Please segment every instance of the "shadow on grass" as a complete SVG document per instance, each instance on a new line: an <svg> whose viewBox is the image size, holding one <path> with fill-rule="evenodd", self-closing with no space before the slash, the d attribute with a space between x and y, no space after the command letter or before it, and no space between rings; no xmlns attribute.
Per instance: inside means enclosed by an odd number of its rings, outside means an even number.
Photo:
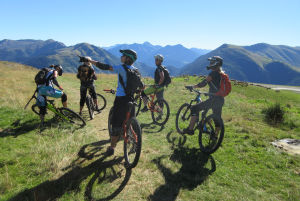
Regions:
<svg viewBox="0 0 300 201"><path fill-rule="evenodd" d="M85 200L111 200L121 192L129 181L131 174L131 170L127 170L122 163L124 157L115 157L109 160L104 160L108 157L104 152L100 153L99 151L103 150L103 145L107 143L107 141L101 141L82 146L78 154L78 158L69 166L62 170L69 170L69 171L56 180L46 181L37 186L30 189L26 189L9 200L12 201L27 201L36 200L40 201L47 200L56 200L66 194L73 192L78 193L80 190L82 183L91 177L91 178L87 183L84 193ZM114 183L114 186L118 186L115 191L107 193L108 192L103 190L106 185L111 185L108 183ZM99 156L101 156L93 162L86 166L79 166L84 162L79 159L88 160L94 159ZM95 198L95 195L102 198ZM122 175L124 176L122 181Z"/></svg>
<svg viewBox="0 0 300 201"><path fill-rule="evenodd" d="M172 145L173 153L171 156L165 155L152 160L156 165L161 172L165 180L165 183L157 188L153 194L148 197L148 200L158 201L160 200L171 201L175 201L181 189L185 189L192 190L203 183L216 169L215 161L212 156L204 154L198 149L194 148L183 147L182 143L177 145L173 143L181 140L174 140L167 139ZM181 168L176 172L166 167L164 163L169 163L169 159L170 160L175 163L181 163ZM170 137L170 132L167 137Z"/></svg>
<svg viewBox="0 0 300 201"><path fill-rule="evenodd" d="M160 132L165 128L164 125L160 126L156 124L154 122L150 123L147 123L149 124L143 123L139 124L141 125L141 130L142 128L143 132L148 133L156 133Z"/></svg>

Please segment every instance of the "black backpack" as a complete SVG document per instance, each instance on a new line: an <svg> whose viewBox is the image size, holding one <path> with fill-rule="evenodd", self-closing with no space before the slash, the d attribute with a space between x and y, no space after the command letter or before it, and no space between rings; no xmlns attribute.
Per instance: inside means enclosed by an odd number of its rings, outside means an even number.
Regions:
<svg viewBox="0 0 300 201"><path fill-rule="evenodd" d="M38 85L41 85L46 83L47 81L46 77L47 73L51 71L51 69L47 68L42 68L36 75L34 81L35 79L35 83Z"/></svg>
<svg viewBox="0 0 300 201"><path fill-rule="evenodd" d="M138 70L136 70L130 69L123 65L122 65L124 69L126 72L127 79L126 88L122 77L122 76L119 75L119 79L122 86L125 90L126 95L131 96L133 96L135 92L136 92L138 88L140 88L144 86L143 82L141 80L141 75Z"/></svg>
<svg viewBox="0 0 300 201"><path fill-rule="evenodd" d="M171 83L171 79L169 71L164 67L162 65L162 67L164 74L164 80L163 85L167 87L169 87L167 86Z"/></svg>

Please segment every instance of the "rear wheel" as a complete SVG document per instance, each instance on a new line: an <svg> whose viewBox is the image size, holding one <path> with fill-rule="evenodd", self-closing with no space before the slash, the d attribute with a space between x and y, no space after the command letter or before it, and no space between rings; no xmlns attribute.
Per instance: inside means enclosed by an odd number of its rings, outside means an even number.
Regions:
<svg viewBox="0 0 300 201"><path fill-rule="evenodd" d="M98 106L99 110L103 110L106 106L107 103L105 97L100 94L97 94L97 96Z"/></svg>
<svg viewBox="0 0 300 201"><path fill-rule="evenodd" d="M67 118L61 118L62 120L67 121L71 123L76 126L80 127L84 127L86 124L86 123L82 117L78 114L72 110L71 109L62 107L63 108L59 108L60 112Z"/></svg>
<svg viewBox="0 0 300 201"><path fill-rule="evenodd" d="M142 102L142 99L141 99L139 94L137 94L135 98L136 99L134 99L137 104L136 108L136 112L135 116L137 117L140 111Z"/></svg>
<svg viewBox="0 0 300 201"><path fill-rule="evenodd" d="M91 97L88 95L86 98L86 106L87 106L90 118L91 119L95 118L94 117L94 111L93 102L91 101L93 101Z"/></svg>
<svg viewBox="0 0 300 201"><path fill-rule="evenodd" d="M141 129L139 124L136 118L133 117L129 119L127 123L126 132L127 137L128 138L124 139L124 150L125 164L126 168L130 169L135 167L137 164L139 160L141 152L142 140Z"/></svg>
<svg viewBox="0 0 300 201"><path fill-rule="evenodd" d="M210 115L204 119L204 121L201 125L199 131L199 140L200 150L205 153L210 154L214 152L218 149L222 142L224 135L224 126L223 121L222 119L217 117L213 114Z"/></svg>
<svg viewBox="0 0 300 201"><path fill-rule="evenodd" d="M176 115L176 121L175 123L177 132L181 134L183 134L183 129L187 128L189 125L191 117L191 113L190 106L188 103L184 103L179 109Z"/></svg>
<svg viewBox="0 0 300 201"><path fill-rule="evenodd" d="M153 104L151 110L152 119L154 123L161 126L165 124L168 120L170 113L170 111L168 103L163 99L159 100L156 100Z"/></svg>

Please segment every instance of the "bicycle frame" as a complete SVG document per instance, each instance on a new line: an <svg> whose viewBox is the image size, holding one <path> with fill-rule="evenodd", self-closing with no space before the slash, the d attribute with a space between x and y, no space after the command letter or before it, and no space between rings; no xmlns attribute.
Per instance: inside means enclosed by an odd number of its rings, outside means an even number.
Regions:
<svg viewBox="0 0 300 201"><path fill-rule="evenodd" d="M123 128L123 137L126 144L128 142L127 127L127 123L130 118L132 108L134 103L132 103L129 105L129 109L127 113L126 112L126 117L124 121L122 126ZM132 132L136 141L137 141L137 137L133 129L132 128Z"/></svg>

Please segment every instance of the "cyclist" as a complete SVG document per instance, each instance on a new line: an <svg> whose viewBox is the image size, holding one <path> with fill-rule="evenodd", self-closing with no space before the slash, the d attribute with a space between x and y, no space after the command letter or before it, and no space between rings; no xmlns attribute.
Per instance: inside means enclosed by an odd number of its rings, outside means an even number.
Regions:
<svg viewBox="0 0 300 201"><path fill-rule="evenodd" d="M96 106L96 111L100 112L99 111L97 97L95 90L94 80L97 80L97 75L96 77L95 71L91 63L89 62L83 62L83 65L80 65L78 68L77 78L80 79L81 84L80 89L80 108L79 115L82 115L82 112L86 98L88 88L89 89L91 93L91 97L93 98L93 101ZM92 60L90 57L86 57L88 60Z"/></svg>
<svg viewBox="0 0 300 201"><path fill-rule="evenodd" d="M132 65L137 59L137 55L135 51L130 49L126 49L124 50L119 50L122 54L121 61L123 65L119 65L113 66L96 61L84 58L83 60L90 62L102 70L109 70L118 73L118 84L116 92L116 97L114 101L113 107L112 122L112 130L111 143L107 150L107 155L114 155L114 150L116 146L122 132L122 124L126 117L126 113L128 110L127 104L134 99L131 95L126 95L125 90L122 85L120 81L120 77L121 75L124 85L126 85L127 79L127 73L124 68L133 69L137 69ZM132 117L135 114L134 108L131 112Z"/></svg>
<svg viewBox="0 0 300 201"><path fill-rule="evenodd" d="M141 112L145 112L148 111L147 104L148 104L148 100L147 95L151 94L156 93L157 99L160 100L164 98L163 96L164 92L164 83L165 79L164 70L165 67L161 65L164 59L164 57L160 54L154 56L155 60L156 68L154 76L155 85L153 85L144 90L141 95L142 95L144 104L144 108L141 109ZM161 107L163 107L163 104L160 104ZM158 118L160 117L161 119L161 113L160 116Z"/></svg>
<svg viewBox="0 0 300 201"><path fill-rule="evenodd" d="M59 84L57 80L57 76L62 76L63 70L62 66L60 65L51 65L49 69L49 71L45 76L45 82L46 83L37 85L37 93L38 91L37 100L37 105L38 105L40 109L40 113L41 125L45 124L44 123L44 117L46 113L46 98L47 96L57 98L61 98L62 103L64 107L67 107L67 96L62 90L64 89ZM54 86L55 84L60 90L55 89Z"/></svg>
<svg viewBox="0 0 300 201"><path fill-rule="evenodd" d="M216 96L210 95L208 99L204 101L192 106L191 109L191 118L189 126L182 131L186 134L193 135L194 133L194 126L199 117L199 112L202 110L211 108L214 114L221 118L222 110L222 108L224 104L224 97L220 96ZM196 85L191 86L187 86L188 89L205 87L208 83L209 87L209 93L215 93L219 90L220 86L221 76L223 60L220 56L214 56L207 59L211 62L210 63L208 67L207 65L207 70L211 70L211 71L207 77L201 82ZM221 128L216 125L216 135L217 135Z"/></svg>

